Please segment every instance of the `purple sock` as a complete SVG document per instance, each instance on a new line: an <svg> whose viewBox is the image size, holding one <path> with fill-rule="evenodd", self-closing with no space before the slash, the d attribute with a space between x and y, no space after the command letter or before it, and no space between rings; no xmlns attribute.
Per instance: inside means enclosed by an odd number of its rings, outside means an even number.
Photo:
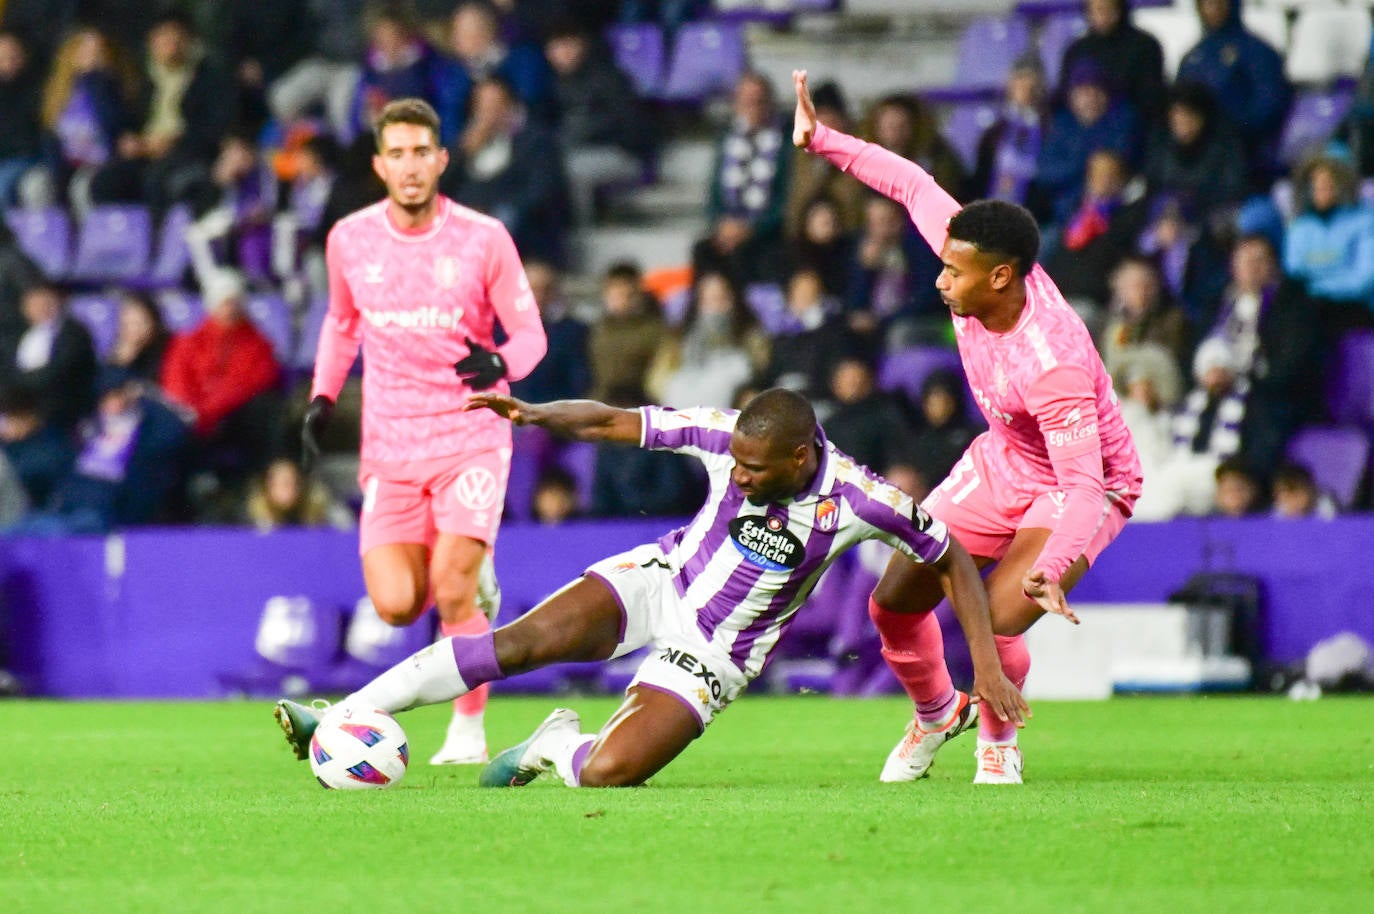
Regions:
<svg viewBox="0 0 1374 914"><path fill-rule="evenodd" d="M505 679L496 657L493 632L489 630L480 634L464 636L454 636L450 638L454 657L460 677L470 691L485 683Z"/></svg>
<svg viewBox="0 0 1374 914"><path fill-rule="evenodd" d="M583 766L595 740L588 739L583 741L576 749L573 754L571 759L570 766L573 777L576 783L580 784L580 777Z"/></svg>

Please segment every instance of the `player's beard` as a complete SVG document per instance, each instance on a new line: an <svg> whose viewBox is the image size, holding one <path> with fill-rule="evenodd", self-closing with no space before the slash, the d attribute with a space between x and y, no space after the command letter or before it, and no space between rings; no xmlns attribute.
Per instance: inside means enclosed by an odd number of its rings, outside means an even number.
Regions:
<svg viewBox="0 0 1374 914"><path fill-rule="evenodd" d="M437 183L428 188L427 192L418 202L408 201L399 193L390 194L392 202L412 217L418 217L426 215L434 209L437 193Z"/></svg>

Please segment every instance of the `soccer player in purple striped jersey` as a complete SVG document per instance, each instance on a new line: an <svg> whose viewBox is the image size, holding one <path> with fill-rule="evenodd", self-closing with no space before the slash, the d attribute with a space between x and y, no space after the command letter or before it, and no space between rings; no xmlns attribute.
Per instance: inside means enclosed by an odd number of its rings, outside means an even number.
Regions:
<svg viewBox="0 0 1374 914"><path fill-rule="evenodd" d="M496 756L480 775L485 786L521 786L551 768L572 786L640 785L684 750L765 667L790 622L827 566L844 550L866 539L880 539L937 574L967 635L975 661L975 697L1007 720L1021 720L1029 711L1015 686L1001 673L991 629L986 591L967 551L906 495L828 444L805 397L777 388L758 395L741 412L704 408L678 410L652 406L629 411L586 400L533 405L496 393L475 393L467 408L487 408L519 425L534 424L577 440L621 443L688 454L702 461L710 477L708 500L690 523L652 542L596 563L580 577L516 621L491 633L442 639L386 672L340 703L395 712L452 698L480 685L552 663L612 659L648 645L652 648L627 691L626 700L599 733L583 733L576 713L558 708L524 742Z"/></svg>

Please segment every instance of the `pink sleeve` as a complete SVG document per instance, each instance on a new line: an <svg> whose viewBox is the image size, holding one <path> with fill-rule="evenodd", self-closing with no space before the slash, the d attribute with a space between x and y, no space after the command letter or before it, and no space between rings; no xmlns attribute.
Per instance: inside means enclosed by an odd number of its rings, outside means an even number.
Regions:
<svg viewBox="0 0 1374 914"><path fill-rule="evenodd" d="M1084 551L1101 522L1105 496L1102 456L1095 395L1091 377L1083 369L1071 366L1057 366L1039 377L1028 392L1027 405L1040 426L1060 490L1064 492L1065 498L1059 522L1052 532L1034 566L1043 569L1057 583L1068 568Z"/></svg>
<svg viewBox="0 0 1374 914"><path fill-rule="evenodd" d="M504 227L496 227L496 239L488 266L488 297L509 339L498 350L507 364L507 380L515 381L524 377L536 366L547 350L547 342L539 311L512 239Z"/></svg>
<svg viewBox="0 0 1374 914"><path fill-rule="evenodd" d="M343 272L337 228L329 232L326 245L326 259L329 293L329 305L320 333L310 398L321 395L336 400L359 351L362 331L359 315Z"/></svg>
<svg viewBox="0 0 1374 914"><path fill-rule="evenodd" d="M960 204L936 182L932 176L917 164L909 161L876 144L870 143L818 124L809 149L871 188L901 203L907 210L921 234L936 253L940 252L947 237L949 219L962 208Z"/></svg>

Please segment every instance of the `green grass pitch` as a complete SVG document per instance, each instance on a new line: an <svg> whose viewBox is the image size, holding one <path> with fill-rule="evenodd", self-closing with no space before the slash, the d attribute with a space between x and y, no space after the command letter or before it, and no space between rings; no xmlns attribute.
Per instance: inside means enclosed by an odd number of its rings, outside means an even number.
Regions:
<svg viewBox="0 0 1374 914"><path fill-rule="evenodd" d="M285 748L265 702L122 704L11 702L0 704L7 742L0 771L0 902L8 912L397 912L967 912L1353 912L1374 910L1374 702L1349 697L1306 703L1243 697L1117 699L1106 703L1040 703L1024 737L1027 784L1021 788L973 788L971 733L944 748L929 779L906 785L878 785L875 776L906 715L906 702L752 696L732 707L685 755L641 790L575 790L542 780L522 790L479 790L475 768L428 767L447 717L442 706L401 715L412 745L412 769L392 791L324 792ZM493 750L520 740L549 711L553 700L499 697L487 713ZM601 698L570 700L589 724L600 724L616 703Z"/></svg>

